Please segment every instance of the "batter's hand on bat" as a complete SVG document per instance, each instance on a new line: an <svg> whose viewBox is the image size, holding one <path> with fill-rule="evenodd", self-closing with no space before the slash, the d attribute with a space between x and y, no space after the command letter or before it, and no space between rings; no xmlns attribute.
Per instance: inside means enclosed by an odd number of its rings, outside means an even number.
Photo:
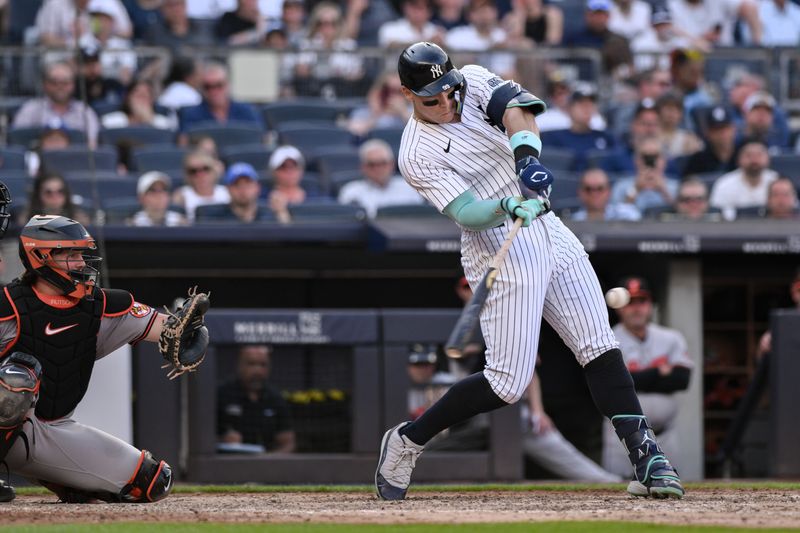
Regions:
<svg viewBox="0 0 800 533"><path fill-rule="evenodd" d="M528 155L516 161L516 172L523 184L529 189L539 194L550 187L554 180L554 176L552 172L540 163L536 157Z"/></svg>
<svg viewBox="0 0 800 533"><path fill-rule="evenodd" d="M513 221L520 217L523 221L521 226L528 227L534 219L543 214L549 209L549 203L547 200L535 199L526 199L520 196L502 198L500 204L502 209L510 215Z"/></svg>

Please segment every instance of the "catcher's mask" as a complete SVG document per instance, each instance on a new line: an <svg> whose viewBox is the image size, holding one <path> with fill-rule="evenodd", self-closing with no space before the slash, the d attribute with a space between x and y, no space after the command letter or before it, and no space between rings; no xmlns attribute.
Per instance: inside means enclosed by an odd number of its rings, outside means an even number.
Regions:
<svg viewBox="0 0 800 533"><path fill-rule="evenodd" d="M76 221L63 216L38 215L31 218L21 231L19 246L19 255L26 270L40 277L61 291L64 295L79 298L92 295L93 289L97 283L99 263L103 258L86 253L96 251L95 241L83 226Z"/></svg>

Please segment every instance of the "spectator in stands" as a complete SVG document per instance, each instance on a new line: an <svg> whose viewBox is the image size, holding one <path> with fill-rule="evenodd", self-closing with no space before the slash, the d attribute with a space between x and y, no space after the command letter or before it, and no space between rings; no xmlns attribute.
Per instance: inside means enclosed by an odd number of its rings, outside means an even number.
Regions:
<svg viewBox="0 0 800 533"><path fill-rule="evenodd" d="M681 182L675 207L675 213L679 218L698 221L702 220L709 221L717 221L721 219L719 211L710 209L708 198L708 189L705 183L695 178L690 177Z"/></svg>
<svg viewBox="0 0 800 533"><path fill-rule="evenodd" d="M107 129L122 128L133 126L150 126L160 129L175 129L175 124L172 118L156 112L154 105L154 89L152 84L145 80L136 80L128 88L120 110L106 114L101 117L102 126Z"/></svg>
<svg viewBox="0 0 800 533"><path fill-rule="evenodd" d="M740 127L737 136L737 145L753 140L766 144L768 148L778 151L789 147L789 131L782 131L776 126L774 121L776 101L768 92L759 91L750 95L744 103L744 122Z"/></svg>
<svg viewBox="0 0 800 533"><path fill-rule="evenodd" d="M469 24L464 13L465 12L466 0L434 0L435 8L435 12L432 21L435 25L439 26L448 31L458 26Z"/></svg>
<svg viewBox="0 0 800 533"><path fill-rule="evenodd" d="M709 46L734 46L734 27L738 19L742 19L749 27L752 44L760 44L762 39L762 25L759 17L757 3L752 0L669 0L667 3L675 25L694 38L700 38L707 42Z"/></svg>
<svg viewBox="0 0 800 533"><path fill-rule="evenodd" d="M201 205L220 204L230 202L230 196L226 187L218 183L223 167L221 162L205 151L196 150L187 154L184 159L184 179L186 184L178 188L173 195L173 202L184 208L188 221L194 221L196 208Z"/></svg>
<svg viewBox="0 0 800 533"><path fill-rule="evenodd" d="M163 20L160 10L163 0L122 0L130 18L133 26L133 38L134 42L139 42L144 38L150 25L158 23Z"/></svg>
<svg viewBox="0 0 800 533"><path fill-rule="evenodd" d="M269 386L268 381L270 374L272 349L265 345L244 345L239 350L235 379L222 384L217 391L217 433L221 443L261 445L266 452L289 453L295 451L295 434L292 425L289 406L278 391Z"/></svg>
<svg viewBox="0 0 800 533"><path fill-rule="evenodd" d="M717 106L708 110L705 120L705 148L691 155L682 170L682 176L715 172L726 172L734 169L736 165L736 149L735 140L736 130L730 114L724 106Z"/></svg>
<svg viewBox="0 0 800 533"><path fill-rule="evenodd" d="M796 220L800 217L800 211L798 211L798 196L793 181L783 175L768 185L768 194L766 206L766 217L771 219Z"/></svg>
<svg viewBox="0 0 800 533"><path fill-rule="evenodd" d="M318 94L324 91L336 97L335 82L344 83L344 91L347 91L347 82L354 83L363 76L363 59L355 52L357 45L352 38L347 37L340 7L336 4L329 1L324 1L317 4L313 10L309 19L309 31L307 37L299 44L300 54L284 58L293 74L297 92L304 94L309 92Z"/></svg>
<svg viewBox="0 0 800 533"><path fill-rule="evenodd" d="M704 56L700 51L688 49L675 49L670 55L670 72L675 90L683 96L683 105L689 119L691 120L691 113L697 107L704 107L713 105L713 99L705 87L703 76L705 61Z"/></svg>
<svg viewBox="0 0 800 533"><path fill-rule="evenodd" d="M444 30L431 22L432 12L430 0L403 0L401 3L403 16L396 20L384 23L379 30L378 43L383 48L403 48L410 44L420 41L428 41L443 44Z"/></svg>
<svg viewBox="0 0 800 533"><path fill-rule="evenodd" d="M663 152L668 159L690 155L703 149L703 144L699 137L693 132L683 128L684 118L683 100L677 93L671 92L665 94L656 101L656 107L660 121Z"/></svg>
<svg viewBox="0 0 800 533"><path fill-rule="evenodd" d="M199 135L191 138L189 144L189 149L192 151L201 151L218 160L220 159L219 152L216 142L213 137L206 135Z"/></svg>
<svg viewBox="0 0 800 533"><path fill-rule="evenodd" d="M592 129L591 124L592 118L597 111L596 101L597 93L591 85L584 83L577 83L574 88L570 97L568 110L571 122L569 129L555 130L543 134L544 143L549 148L558 148L570 150L576 155L572 170L581 171L588 167L587 155L594 150L607 150L614 146L613 139L605 132Z"/></svg>
<svg viewBox="0 0 800 533"><path fill-rule="evenodd" d="M613 187L611 197L611 201L615 203L625 203L634 205L641 213L649 209L673 204L678 192L678 182L665 176L666 161L661 151L661 140L657 137L645 137L639 139L636 144L635 165L636 173L634 177L617 180Z"/></svg>
<svg viewBox="0 0 800 533"><path fill-rule="evenodd" d="M26 152L26 166L29 175L33 177L37 176L40 170L42 153L51 150L58 150L70 147L70 139L67 131L60 122L55 122L44 127L36 144L31 151Z"/></svg>
<svg viewBox="0 0 800 533"><path fill-rule="evenodd" d="M199 90L201 84L198 66L194 59L187 57L174 57L170 72L164 83L165 88L158 99L158 104L174 110L184 107L199 105L202 101L202 96Z"/></svg>
<svg viewBox="0 0 800 533"><path fill-rule="evenodd" d="M304 203L310 195L301 185L304 176L305 166L305 160L300 152L295 146L285 145L278 148L271 154L268 165L273 179L272 187L269 193L268 201L270 208L279 222L289 222L288 206Z"/></svg>
<svg viewBox="0 0 800 533"><path fill-rule="evenodd" d="M609 109L610 121L613 125L613 136L617 139L624 139L629 133L634 116L639 109L641 102L650 100L655 101L672 88L672 82L668 70L657 68L651 68L638 73L632 80L636 86L636 96L627 101ZM540 122L537 116L537 124Z"/></svg>
<svg viewBox="0 0 800 533"><path fill-rule="evenodd" d="M435 345L413 344L410 349L406 369L411 386L408 392L408 416L410 420L415 420L440 398L444 395L447 391L457 380L453 375L445 371L439 371L437 350ZM439 439L447 439L449 433Z"/></svg>
<svg viewBox="0 0 800 533"><path fill-rule="evenodd" d="M263 129L263 122L259 113L249 104L234 101L230 96L228 69L221 63L212 62L204 66L201 76L201 83L203 99L201 103L196 106L183 108L180 113L180 131L185 134L195 125L206 123L216 123L223 126L229 122L247 123ZM184 136L180 143L185 144L187 140Z"/></svg>
<svg viewBox="0 0 800 533"><path fill-rule="evenodd" d="M547 112L537 117L537 125L542 132L565 129L569 129L571 125L571 119L569 113L569 104L572 91L571 85L560 70L553 70L548 76L545 88L545 96L547 104ZM590 121L590 126L592 130L602 131L606 129L606 120L596 109Z"/></svg>
<svg viewBox="0 0 800 533"><path fill-rule="evenodd" d="M281 24L283 29L286 34L291 48L298 48L306 33L306 13L304 0L284 0L282 7Z"/></svg>
<svg viewBox="0 0 800 533"><path fill-rule="evenodd" d="M89 216L81 209L75 205L66 180L59 174L45 172L39 174L34 181L27 211L24 216L18 222L23 226L33 215L54 215L65 216L79 222L83 225L88 225L90 221Z"/></svg>
<svg viewBox="0 0 800 533"><path fill-rule="evenodd" d="M678 400L674 394L688 388L694 362L688 351L686 339L680 331L652 323L653 311L652 295L646 281L638 276L624 279L621 285L630 292L630 303L616 311L621 321L612 329L620 345L626 365L631 374L642 409L664 450L675 450L681 445L673 426L678 416ZM606 420L604 426L603 466L609 471L627 476L629 470L627 453L615 436L611 423Z"/></svg>
<svg viewBox="0 0 800 533"><path fill-rule="evenodd" d="M148 45L168 47L174 56L184 52L188 54L190 50L197 46L212 44L212 36L199 24L187 15L187 0L163 0L161 7L161 19L152 24L145 33L144 41Z"/></svg>
<svg viewBox="0 0 800 533"><path fill-rule="evenodd" d="M629 129L616 145L603 160L603 167L607 172L619 174L636 172L635 157L636 143L646 137L661 137L661 123L655 101L649 97L638 103L633 116ZM672 174L673 168L667 167L668 173Z"/></svg>
<svg viewBox="0 0 800 533"><path fill-rule="evenodd" d="M406 183L404 179L395 173L395 155L389 144L382 140L374 139L365 142L359 149L362 179L350 182L343 186L338 195L338 201L342 204L353 204L363 207L370 218L374 218L379 208L391 205L400 205L419 204L423 203L422 197Z"/></svg>
<svg viewBox="0 0 800 533"><path fill-rule="evenodd" d="M137 183L137 194L141 209L132 216L129 222L130 225L141 227L160 226L182 226L187 224L187 220L181 213L169 209L171 181L168 175L157 171L151 171L141 175Z"/></svg>
<svg viewBox="0 0 800 533"><path fill-rule="evenodd" d="M131 48L130 39L121 37L115 33L115 13L119 5L119 0L91 0L88 8L90 19L90 32L81 36L79 42L81 47L100 47L100 61L104 76L119 80L123 84L128 84L137 68L137 59L136 54Z"/></svg>
<svg viewBox="0 0 800 533"><path fill-rule="evenodd" d="M467 15L469 25L456 27L447 32L445 36L445 44L449 49L457 51L485 52L513 48L522 49L530 46L530 41L521 37L515 37L507 33L500 25L498 10L494 0L470 0ZM514 74L516 57L508 53L494 52L477 62L485 65L488 69L504 78L509 78Z"/></svg>
<svg viewBox="0 0 800 533"><path fill-rule="evenodd" d="M223 182L227 187L231 198L230 203L222 207L220 211L213 216L221 220L234 221L242 223L251 223L264 220L275 220L273 214L266 208L259 206L259 199L261 188L258 175L254 168L248 163L239 162L231 165L225 175Z"/></svg>
<svg viewBox="0 0 800 533"><path fill-rule="evenodd" d="M766 30L762 33L761 45L767 47L776 47L780 46L793 47L800 45L800 6L790 0L761 0L758 4L758 12L762 27ZM753 41L748 27L743 26L743 40L748 43Z"/></svg>
<svg viewBox="0 0 800 533"><path fill-rule="evenodd" d="M778 178L778 173L769 168L770 158L766 145L756 141L751 141L742 146L738 155L738 168L718 178L713 184L710 197L711 206L721 209L727 218L733 218L735 209L762 206L766 205L769 184Z"/></svg>
<svg viewBox="0 0 800 533"><path fill-rule="evenodd" d="M66 128L82 131L86 134L88 143L92 148L96 145L99 126L97 117L94 111L86 107L82 102L72 99L75 85L75 74L72 66L65 62L56 62L45 66L43 77L44 97L28 100L20 109L14 117L13 127L17 128L30 127L43 127L54 122L60 122Z"/></svg>
<svg viewBox="0 0 800 533"><path fill-rule="evenodd" d="M122 102L125 87L118 79L104 76L100 59L101 51L97 45L82 46L78 52L80 56L78 63L82 74L79 78L85 83L85 92L88 103L94 108L101 106L116 105ZM73 96L76 100L82 100L82 88L78 85Z"/></svg>
<svg viewBox="0 0 800 533"><path fill-rule="evenodd" d="M616 74L622 76L627 75L633 63L633 59L629 45L628 40L624 37L615 33L609 29L609 23L611 7L611 0L587 0L585 14L585 26L579 31L565 36L564 43L567 46L587 47L600 49L603 61L604 71L609 74Z"/></svg>
<svg viewBox="0 0 800 533"><path fill-rule="evenodd" d="M75 47L82 36L89 33L91 29L89 13L90 8L95 8L101 3L107 5L112 12L114 23L112 32L115 36L125 39L130 38L132 34L132 24L122 3L118 0L49 0L44 2L37 15L35 25L37 29L40 43L49 47Z"/></svg>
<svg viewBox="0 0 800 533"><path fill-rule="evenodd" d="M610 203L611 188L607 174L602 169L595 168L585 171L581 177L578 188L578 197L581 203L582 207L572 215L572 219L578 221L635 221L641 218L640 212L634 205L627 203Z"/></svg>
<svg viewBox="0 0 800 533"><path fill-rule="evenodd" d="M659 5L652 13L647 31L642 32L630 41L631 49L635 55L634 61L637 70L656 67L661 68L670 68L670 55L674 50L690 46L693 42L672 25L672 16L667 8Z"/></svg>
<svg viewBox="0 0 800 533"><path fill-rule="evenodd" d="M613 0L610 11L610 15L608 23L609 30L627 39L632 42L643 34L651 30L651 15L653 10L650 4L643 0Z"/></svg>
<svg viewBox="0 0 800 533"><path fill-rule="evenodd" d="M513 0L512 4L513 10L504 18L504 23L512 36L517 37L522 36L538 44L559 45L563 38L564 23L562 10L558 6L544 0Z"/></svg>
<svg viewBox="0 0 800 533"><path fill-rule="evenodd" d="M232 46L257 44L264 38L267 28L267 21L259 9L258 0L237 0L235 10L226 12L218 20L214 29L215 36L218 42Z"/></svg>
<svg viewBox="0 0 800 533"><path fill-rule="evenodd" d="M728 86L727 96L732 118L738 130L744 129L746 111L745 104L754 93L761 92L768 92L764 77L744 70L735 71L724 84ZM777 139L790 139L790 133L787 112L773 100L772 121L772 131Z"/></svg>
<svg viewBox="0 0 800 533"><path fill-rule="evenodd" d="M351 113L348 125L348 129L355 135L364 136L371 130L375 128L403 128L410 118L412 109L409 103L402 95L400 79L397 73L393 70L385 73L378 78L368 93L366 100L366 106L357 108Z"/></svg>
<svg viewBox="0 0 800 533"><path fill-rule="evenodd" d="M280 52L287 52L290 48L290 43L284 30L280 26L275 25L271 26L268 26L266 33L263 40L263 46L268 49Z"/></svg>

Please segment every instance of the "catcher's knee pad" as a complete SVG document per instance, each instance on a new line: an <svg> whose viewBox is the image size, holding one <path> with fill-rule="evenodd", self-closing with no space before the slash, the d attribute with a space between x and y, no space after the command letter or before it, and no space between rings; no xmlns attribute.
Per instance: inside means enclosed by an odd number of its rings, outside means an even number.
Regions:
<svg viewBox="0 0 800 533"><path fill-rule="evenodd" d="M171 468L164 460L158 461L153 458L149 451L142 450L139 462L133 475L120 493L121 501L134 503L143 502L153 502L163 499L171 492L173 480Z"/></svg>
<svg viewBox="0 0 800 533"><path fill-rule="evenodd" d="M29 410L34 407L39 396L41 372L41 365L36 358L31 355L20 352L13 352L0 363L0 461L3 460L19 435Z"/></svg>

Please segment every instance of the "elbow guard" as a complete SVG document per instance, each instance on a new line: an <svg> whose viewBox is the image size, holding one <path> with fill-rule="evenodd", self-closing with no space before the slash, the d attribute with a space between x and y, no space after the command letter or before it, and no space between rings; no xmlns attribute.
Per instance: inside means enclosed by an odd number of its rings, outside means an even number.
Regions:
<svg viewBox="0 0 800 533"><path fill-rule="evenodd" d="M497 87L494 91L487 106L486 113L492 124L504 132L503 117L506 109L513 107L529 107L531 111L534 115L538 115L546 111L546 106L543 101L523 88L514 81L509 81Z"/></svg>

